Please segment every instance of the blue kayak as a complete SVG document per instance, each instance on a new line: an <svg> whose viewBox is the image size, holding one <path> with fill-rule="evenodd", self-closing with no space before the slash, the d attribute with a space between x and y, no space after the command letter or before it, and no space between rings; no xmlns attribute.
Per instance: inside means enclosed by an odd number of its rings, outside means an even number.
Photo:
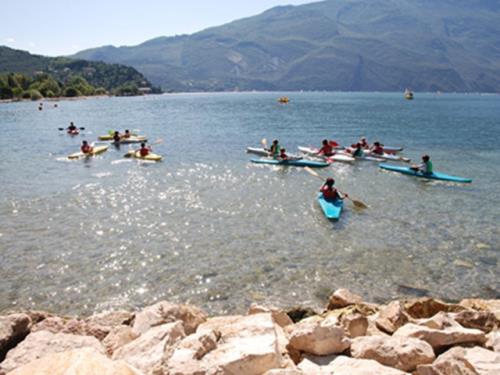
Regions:
<svg viewBox="0 0 500 375"><path fill-rule="evenodd" d="M380 164L379 167L385 170L393 171L412 176L424 178L431 179L446 181L464 183L471 183L472 179L448 175L442 173L436 172L429 174L425 174L421 172L417 172L408 167L404 167L391 165L387 164Z"/></svg>
<svg viewBox="0 0 500 375"><path fill-rule="evenodd" d="M324 198L322 193L319 193L317 199L322 209L324 214L328 219L333 220L339 220L343 207L343 200L339 199L333 200L328 200Z"/></svg>
<svg viewBox="0 0 500 375"><path fill-rule="evenodd" d="M264 164L278 165L289 166L306 167L317 168L328 167L330 164L323 162L314 161L308 160L286 160L266 159L253 159L249 160L253 163Z"/></svg>

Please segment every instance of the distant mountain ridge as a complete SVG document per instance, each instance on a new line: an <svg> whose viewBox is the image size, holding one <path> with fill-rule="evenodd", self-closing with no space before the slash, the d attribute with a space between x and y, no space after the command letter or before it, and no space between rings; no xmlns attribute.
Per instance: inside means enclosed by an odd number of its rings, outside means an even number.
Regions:
<svg viewBox="0 0 500 375"><path fill-rule="evenodd" d="M190 35L156 38L132 47L119 47L107 46L78 52L74 57L129 65L135 67L156 85L160 85L164 90L183 91L258 90L317 90L384 91L404 90L406 86L418 91L500 92L500 0L329 0L304 5L275 7L259 15L239 20Z"/></svg>

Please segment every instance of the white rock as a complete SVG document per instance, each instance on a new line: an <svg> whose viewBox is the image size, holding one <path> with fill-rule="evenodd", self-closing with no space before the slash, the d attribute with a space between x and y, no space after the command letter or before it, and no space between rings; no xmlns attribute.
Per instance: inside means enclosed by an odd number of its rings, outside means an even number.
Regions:
<svg viewBox="0 0 500 375"><path fill-rule="evenodd" d="M435 358L434 352L431 346L426 342L415 338L401 337L367 336L357 338L352 341L351 348L351 354L353 358L372 359L384 365L406 371L413 371L419 365L432 363Z"/></svg>
<svg viewBox="0 0 500 375"><path fill-rule="evenodd" d="M5 360L0 364L0 368L6 372L8 372L33 361L39 359L48 354L89 347L94 349L100 353L104 353L104 349L99 341L94 336L84 336L60 333L54 334L47 331L41 331L29 334L26 338L13 349L9 351Z"/></svg>
<svg viewBox="0 0 500 375"><path fill-rule="evenodd" d="M249 309L248 314L271 313L271 315L274 320L279 326L284 327L294 323L293 322L288 315L284 311L274 307L266 307L255 304L252 304Z"/></svg>
<svg viewBox="0 0 500 375"><path fill-rule="evenodd" d="M339 356L326 367L332 371L327 374L342 375L400 375L409 374L394 368L384 366L376 361L364 359L355 359L344 356Z"/></svg>
<svg viewBox="0 0 500 375"><path fill-rule="evenodd" d="M404 310L402 303L398 301L394 301L381 310L376 321L377 327L383 331L392 334L399 328L404 325L409 321L409 317Z"/></svg>
<svg viewBox="0 0 500 375"><path fill-rule="evenodd" d="M76 350L49 354L17 369L7 375L142 375L142 373L121 361L113 361L92 348L84 348Z"/></svg>
<svg viewBox="0 0 500 375"><path fill-rule="evenodd" d="M289 336L289 344L291 348L304 352L316 355L326 355L340 353L349 348L350 344L350 340L345 335L344 329L336 324L339 322L334 318L327 318L322 320L316 319L304 320L294 325Z"/></svg>
<svg viewBox="0 0 500 375"><path fill-rule="evenodd" d="M136 314L133 326L134 329L137 333L142 334L152 327L179 320L183 322L185 333L189 335L197 330L198 325L206 321L206 315L202 310L195 306L189 305L179 305L170 303L165 301L162 301L154 305L149 306Z"/></svg>
<svg viewBox="0 0 500 375"><path fill-rule="evenodd" d="M496 352L500 352L500 331L496 330L498 331L493 331L487 335L487 341L485 345L488 348Z"/></svg>
<svg viewBox="0 0 500 375"><path fill-rule="evenodd" d="M123 360L129 364L145 373L149 373L152 369L161 363L166 347L171 346L185 337L182 321L175 322L157 326L150 329L136 339L116 350L113 355L113 359L119 359Z"/></svg>
<svg viewBox="0 0 500 375"><path fill-rule="evenodd" d="M362 298L359 296L351 292L347 289L342 288L337 290L331 295L329 299L328 310L340 308L359 303L362 303Z"/></svg>
<svg viewBox="0 0 500 375"><path fill-rule="evenodd" d="M434 329L409 323L397 330L394 334L394 336L401 336L418 338L427 342L435 349L439 349L444 347L461 344L479 344L481 345L485 343L486 339L484 332L479 330L462 328L453 326L442 330Z"/></svg>

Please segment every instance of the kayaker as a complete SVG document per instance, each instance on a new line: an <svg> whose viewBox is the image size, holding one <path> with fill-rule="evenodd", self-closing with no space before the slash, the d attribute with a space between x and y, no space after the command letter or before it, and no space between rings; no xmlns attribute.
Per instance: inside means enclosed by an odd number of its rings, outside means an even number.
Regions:
<svg viewBox="0 0 500 375"><path fill-rule="evenodd" d="M362 150L362 145L361 143L357 143L355 146L355 148L352 152L353 157L363 157L364 155L363 148Z"/></svg>
<svg viewBox="0 0 500 375"><path fill-rule="evenodd" d="M286 153L286 149L282 148L280 150L279 159L284 160L288 160L288 157Z"/></svg>
<svg viewBox="0 0 500 375"><path fill-rule="evenodd" d="M372 154L382 155L384 154L384 150L380 142L376 141L373 145L370 150Z"/></svg>
<svg viewBox="0 0 500 375"><path fill-rule="evenodd" d="M422 163L417 165L412 165L411 169L415 171L418 171L424 174L432 174L433 172L433 165L428 155L424 155L423 157L422 155Z"/></svg>
<svg viewBox="0 0 500 375"><path fill-rule="evenodd" d="M120 143L121 137L120 133L118 132L120 131L115 131L113 135L113 141L116 143Z"/></svg>
<svg viewBox="0 0 500 375"><path fill-rule="evenodd" d="M83 154L87 154L92 152L93 151L93 147L90 146L86 140L82 141L81 151Z"/></svg>
<svg viewBox="0 0 500 375"><path fill-rule="evenodd" d="M130 131L127 129L126 129L124 134L123 134L122 138L130 138L131 136Z"/></svg>
<svg viewBox="0 0 500 375"><path fill-rule="evenodd" d="M70 121L70 125L67 127L67 131L70 132L74 132L78 129L77 128L72 121L71 123Z"/></svg>
<svg viewBox="0 0 500 375"><path fill-rule="evenodd" d="M318 152L318 155L328 156L332 156L334 153L332 145L331 145L327 139L324 139L322 142L322 146Z"/></svg>
<svg viewBox="0 0 500 375"><path fill-rule="evenodd" d="M273 140L271 147L269 150L269 153L271 157L275 158L279 157L281 147L278 140Z"/></svg>
<svg viewBox="0 0 500 375"><path fill-rule="evenodd" d="M333 178L327 178L326 182L324 184L320 189L320 191L323 195L323 197L327 200L332 200L332 201L345 198L349 196L346 193L342 196L338 190L333 186L335 182Z"/></svg>
<svg viewBox="0 0 500 375"><path fill-rule="evenodd" d="M358 143L360 144L362 148L366 149L370 148L370 146L368 142L367 141L366 137L362 137Z"/></svg>
<svg viewBox="0 0 500 375"><path fill-rule="evenodd" d="M142 142L144 143L141 143L141 148L139 150L140 156L143 157L147 156L152 150L151 147L146 147L146 143Z"/></svg>

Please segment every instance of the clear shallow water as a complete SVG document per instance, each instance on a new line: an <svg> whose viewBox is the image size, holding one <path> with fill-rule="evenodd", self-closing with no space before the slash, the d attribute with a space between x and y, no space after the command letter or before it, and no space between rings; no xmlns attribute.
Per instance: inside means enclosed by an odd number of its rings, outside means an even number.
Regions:
<svg viewBox="0 0 500 375"><path fill-rule="evenodd" d="M268 301L285 306L301 304L322 305L331 289L347 287L374 301L414 294L407 286L429 290L428 294L449 299L472 296L499 297L500 181L500 96L419 94L414 102L403 101L402 94L292 93L290 105L280 105L275 101L282 93L244 93L240 94L199 94L64 101L56 109L46 102L44 111L37 111L37 103L0 104L0 309L31 307L70 313L87 313L108 308L136 307L162 299L199 304L212 313L245 311L251 301ZM405 155L414 159L427 152L432 156L436 170L475 179L470 186L432 182L380 171L375 163L363 162L351 166L340 163L318 172L324 176L334 176L341 189L371 205L364 213L354 210L348 202L341 221L335 224L325 220L314 198L321 182L300 169L251 165L245 147L258 146L261 139L279 138L290 152L300 145L318 144L324 136L348 144L362 136L383 141L387 145L405 145ZM94 140L111 128L138 129L152 140L163 139L153 150L166 158L161 164L147 164L121 158L128 148L114 149L88 161L65 161L65 156L77 150L82 139ZM71 121L86 128L84 135L72 138L56 131Z"/></svg>

